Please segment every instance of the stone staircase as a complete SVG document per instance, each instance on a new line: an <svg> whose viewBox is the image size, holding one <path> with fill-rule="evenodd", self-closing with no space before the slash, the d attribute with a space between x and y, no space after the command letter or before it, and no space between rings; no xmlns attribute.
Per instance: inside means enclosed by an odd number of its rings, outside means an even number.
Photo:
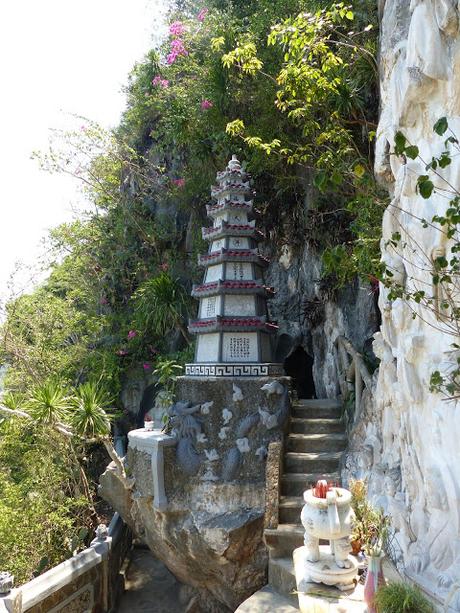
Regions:
<svg viewBox="0 0 460 613"><path fill-rule="evenodd" d="M277 529L265 529L265 540L270 552L270 558L291 557L294 549L303 545L303 529L300 519L300 515L303 504L303 492L320 478L336 483L340 483L339 470L340 458L347 445L347 439L341 415L341 403L336 400L298 400L293 405L289 431L285 443L284 466L280 484L279 523Z"/></svg>
<svg viewBox="0 0 460 613"><path fill-rule="evenodd" d="M304 532L300 519L301 510L303 505L303 492L320 478L340 484L339 467L340 459L347 446L347 439L341 415L342 407L340 401L332 399L313 400L296 400L292 406L289 431L286 437L283 470L280 483L279 522L277 528L265 530L265 541L270 552L268 579L268 585L252 596L237 609L237 613L291 613L298 612L298 602L292 554L294 549L303 545Z"/></svg>

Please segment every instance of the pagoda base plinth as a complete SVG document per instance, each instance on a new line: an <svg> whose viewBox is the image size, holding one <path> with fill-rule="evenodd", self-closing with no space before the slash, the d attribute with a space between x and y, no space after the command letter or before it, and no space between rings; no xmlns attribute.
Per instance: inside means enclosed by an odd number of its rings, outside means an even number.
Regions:
<svg viewBox="0 0 460 613"><path fill-rule="evenodd" d="M283 365L276 363L194 363L185 365L185 375L196 377L253 377L276 376L283 376L284 372Z"/></svg>

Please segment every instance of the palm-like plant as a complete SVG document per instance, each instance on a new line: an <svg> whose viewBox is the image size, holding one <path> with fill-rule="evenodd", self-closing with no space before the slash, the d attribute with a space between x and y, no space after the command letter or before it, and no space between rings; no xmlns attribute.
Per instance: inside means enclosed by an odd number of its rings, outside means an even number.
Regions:
<svg viewBox="0 0 460 613"><path fill-rule="evenodd" d="M51 380L43 383L34 388L31 395L27 401L25 407L32 418L42 425L52 425L66 421L72 402L65 389L57 382Z"/></svg>
<svg viewBox="0 0 460 613"><path fill-rule="evenodd" d="M90 381L80 385L71 400L72 407L71 422L72 428L75 434L84 438L95 438L108 436L110 432L110 425L111 421L107 410L110 406L111 400L104 390L98 386L96 382Z"/></svg>
<svg viewBox="0 0 460 613"><path fill-rule="evenodd" d="M191 342L183 322L184 317L187 313L189 300L188 295L178 279L172 278L166 271L161 274L143 283L134 295L134 306L137 320L137 324L140 329L149 330L159 336L163 336L173 329L178 328L186 341Z"/></svg>
<svg viewBox="0 0 460 613"><path fill-rule="evenodd" d="M72 399L72 409L71 422L73 433L82 438L87 439L95 439L101 441L110 457L115 464L119 472L120 476L125 477L124 465L113 446L110 435L111 427L111 417L108 411L110 407L112 400L105 390L102 389L97 382L90 381L80 385Z"/></svg>

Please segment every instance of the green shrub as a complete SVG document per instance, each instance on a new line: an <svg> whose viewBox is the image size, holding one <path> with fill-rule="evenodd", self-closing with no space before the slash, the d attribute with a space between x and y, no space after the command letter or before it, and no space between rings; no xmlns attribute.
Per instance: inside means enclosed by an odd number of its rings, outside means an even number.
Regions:
<svg viewBox="0 0 460 613"><path fill-rule="evenodd" d="M374 602L377 609L378 613L434 613L435 610L433 606L422 593L418 587L402 583L394 582L382 587L376 592Z"/></svg>

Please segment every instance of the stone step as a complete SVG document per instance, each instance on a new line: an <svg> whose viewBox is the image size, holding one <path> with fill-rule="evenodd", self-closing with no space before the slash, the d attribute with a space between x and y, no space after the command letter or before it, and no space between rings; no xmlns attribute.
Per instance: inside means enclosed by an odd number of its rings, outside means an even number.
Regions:
<svg viewBox="0 0 460 613"><path fill-rule="evenodd" d="M341 418L342 406L341 401L334 399L316 399L314 400L299 400L293 403L291 412L293 417L307 418Z"/></svg>
<svg viewBox="0 0 460 613"><path fill-rule="evenodd" d="M303 492L313 486L320 479L324 479L331 483L335 483L340 484L340 477L338 473L318 473L284 473L281 477L281 496L303 496Z"/></svg>
<svg viewBox="0 0 460 613"><path fill-rule="evenodd" d="M309 453L287 452L284 457L284 462L285 472L290 473L311 473L324 471L326 473L337 472L339 467L339 463L342 453L340 452L315 452Z"/></svg>
<svg viewBox="0 0 460 613"><path fill-rule="evenodd" d="M293 433L313 434L330 433L345 433L345 427L342 419L338 418L291 418L290 425L290 431Z"/></svg>
<svg viewBox="0 0 460 613"><path fill-rule="evenodd" d="M299 613L299 609L298 606L294 606L292 602L279 593L268 584L245 601L236 609L235 613Z"/></svg>
<svg viewBox="0 0 460 613"><path fill-rule="evenodd" d="M336 452L345 450L347 445L347 436L344 434L336 433L332 434L328 433L314 434L308 434L292 433L288 435L286 443L286 448L288 452L299 452L303 453L327 451L332 452Z"/></svg>
<svg viewBox="0 0 460 613"><path fill-rule="evenodd" d="M298 406L310 408L341 408L342 404L341 400L334 398L326 399L300 399L294 400L293 405Z"/></svg>
<svg viewBox="0 0 460 613"><path fill-rule="evenodd" d="M291 601L296 607L298 603L298 597L296 593L296 583L293 559L292 553L290 556L277 558L270 558L268 565L268 576L269 584L279 593Z"/></svg>
<svg viewBox="0 0 460 613"><path fill-rule="evenodd" d="M279 524L297 524L301 525L300 517L302 508L304 504L303 496L281 496L279 503Z"/></svg>
<svg viewBox="0 0 460 613"><path fill-rule="evenodd" d="M294 524L282 524L280 523L276 529L264 529L264 539L267 546L270 550L270 558L276 558L292 556L292 551L298 547L303 546L304 542L304 530L301 524L292 523Z"/></svg>

